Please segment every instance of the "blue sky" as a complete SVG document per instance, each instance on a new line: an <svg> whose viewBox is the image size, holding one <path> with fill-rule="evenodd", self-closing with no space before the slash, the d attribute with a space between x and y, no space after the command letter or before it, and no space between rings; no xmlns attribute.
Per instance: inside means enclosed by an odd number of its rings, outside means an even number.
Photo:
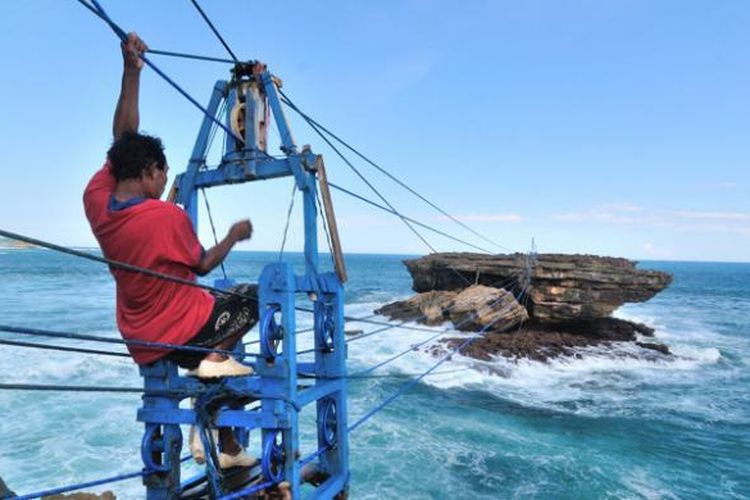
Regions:
<svg viewBox="0 0 750 500"><path fill-rule="evenodd" d="M534 237L540 252L592 253L646 259L750 261L750 3L742 1L434 1L385 1L255 2L203 0L203 6L240 57L264 59L299 106L448 211L507 248L525 251ZM0 43L4 68L0 82L4 160L0 197L0 227L70 245L94 245L79 201L87 179L101 164L110 141L111 118L119 88L121 65L118 42L105 25L72 0L30 0L0 4ZM222 56L226 54L188 1L135 2L101 0L115 20L128 30L137 31L153 48ZM272 251L280 246L291 186L287 179L212 190L209 195L220 233L239 217L251 217L256 227L255 239L241 248ZM184 169L202 115L147 68L142 75L141 128L164 138L172 175ZM428 249L395 218L334 192L345 252L427 253ZM226 65L151 57L200 101L206 101L214 81L228 76ZM364 165L360 167L402 212L473 242L482 243ZM325 154L330 180L375 198L308 128L292 119L295 139ZM424 233L437 250L469 250L456 243ZM288 249L300 249L299 213L295 211ZM210 233L202 222L199 236L209 245Z"/></svg>

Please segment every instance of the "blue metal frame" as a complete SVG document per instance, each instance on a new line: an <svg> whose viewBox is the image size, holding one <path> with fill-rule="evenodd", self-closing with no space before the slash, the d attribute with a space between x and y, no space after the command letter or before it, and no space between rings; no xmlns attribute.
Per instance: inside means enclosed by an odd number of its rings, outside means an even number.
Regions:
<svg viewBox="0 0 750 500"><path fill-rule="evenodd" d="M192 409L179 409L179 400L218 390L238 398L258 398L261 406L253 411L235 407L221 409L214 424L219 427L233 427L246 446L249 430L261 429L263 449L248 452L266 459L259 471L279 472L279 479L289 482L293 499L300 498L302 460L298 450L312 448L312 444L301 447L299 432L299 414L304 406L315 403L318 434L315 468L329 477L307 498L329 499L348 489L349 476L348 457L346 379L346 354L344 332L343 287L335 273L319 273L318 242L316 156L307 148L298 152L282 109L276 85L267 71L258 77L264 90L281 139L282 158L273 158L257 148L258 140L251 125L253 110L246 107L245 147L231 135L226 138L226 153L218 167L207 167L206 160L209 137L213 122L208 116L204 118L186 171L177 177L177 202L182 204L197 231L198 219L197 191L201 188L293 176L297 187L303 194L305 273L297 276L289 263L281 262L267 264L259 277L258 301L262 343L280 340L281 345L262 347L261 356L252 364L256 374L247 377L229 378L210 384L179 375L176 365L170 361L160 361L141 368L147 394L137 417L146 427L142 449L145 464L159 471L144 478L148 500L178 498L180 489L179 453L182 440L179 424L196 424L197 412ZM325 335L315 332L315 357L312 363L297 363L295 312L298 296L304 293L314 302L315 325L325 325ZM229 104L225 120L228 125L232 106L238 99L238 85L246 84L250 76L237 77L229 81L218 81L214 86L207 110L215 116L223 100ZM316 375L315 384L300 389L298 372ZM225 494L219 477L208 477L214 496ZM281 434L281 451L264 447L273 445ZM222 281L216 286L229 287L232 281ZM215 470L209 466L206 475L217 476ZM273 315L280 312L280 322L273 321ZM284 463L269 463L281 457Z"/></svg>

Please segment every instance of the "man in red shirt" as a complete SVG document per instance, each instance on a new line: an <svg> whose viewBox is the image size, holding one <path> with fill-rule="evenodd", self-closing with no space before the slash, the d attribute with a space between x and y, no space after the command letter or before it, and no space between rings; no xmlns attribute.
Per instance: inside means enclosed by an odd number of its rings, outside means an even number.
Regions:
<svg viewBox="0 0 750 500"><path fill-rule="evenodd" d="M138 105L140 74L143 63L139 57L148 47L132 32L122 46L124 65L121 90L113 121L114 142L107 154L107 161L86 186L83 198L86 216L106 258L195 282L195 275L205 275L221 263L235 244L251 237L252 227L249 219L235 223L221 242L205 252L185 212L175 204L159 201L166 185L168 167L159 138L138 133L139 117ZM229 351L257 321L257 302L249 297L257 294L247 285L235 290L248 298L231 295L214 296L199 288L120 269L111 269L117 285L117 324L123 338L180 345L189 345ZM190 375L206 378L249 375L252 369L219 352L188 352L128 345L132 358L139 364L148 364L167 356L190 370ZM229 429L222 429L220 466L249 465L254 461L242 452Z"/></svg>

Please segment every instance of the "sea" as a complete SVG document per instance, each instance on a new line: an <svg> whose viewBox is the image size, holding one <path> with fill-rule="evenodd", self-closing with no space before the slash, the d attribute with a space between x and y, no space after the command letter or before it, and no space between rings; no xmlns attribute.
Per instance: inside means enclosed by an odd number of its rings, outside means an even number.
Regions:
<svg viewBox="0 0 750 500"><path fill-rule="evenodd" d="M351 499L379 499L630 498L635 499L750 498L750 263L640 262L639 267L673 273L674 283L647 303L625 305L614 313L619 317L642 322L656 329L656 341L668 344L673 356L645 355L631 343L582 349L574 356L554 359L547 363L499 358L484 363L457 354L415 385L411 381L436 363L434 356L417 349L374 371L372 377L349 379L349 419L351 423L409 383L411 388L350 433ZM135 420L139 394L35 391L0 389L0 476L18 495L140 470L139 448L143 429ZM114 283L105 265L41 249L0 251L0 324L118 337L114 316ZM0 383L140 387L142 383L135 364L126 358L1 345ZM408 256L384 255L348 255L349 281L346 287L346 315L359 318L371 315L380 305L411 295L411 279L401 261ZM348 345L349 371L363 370L406 350L435 333L395 327ZM263 266L280 258L278 253L234 252L225 264L229 276L240 281L256 281ZM32 337L0 332L0 339L123 352L122 346ZM146 498L139 478L85 489L91 492L113 491L120 499ZM316 451L311 416L303 414L302 455ZM346 328L371 331L379 326L350 322ZM304 262L299 254L287 254L282 257L300 267ZM250 453L257 454L258 431L251 432ZM199 471L196 464L185 463L185 478ZM310 326L310 318L300 312L298 326ZM311 341L300 333L300 348ZM245 340L257 339L256 329Z"/></svg>

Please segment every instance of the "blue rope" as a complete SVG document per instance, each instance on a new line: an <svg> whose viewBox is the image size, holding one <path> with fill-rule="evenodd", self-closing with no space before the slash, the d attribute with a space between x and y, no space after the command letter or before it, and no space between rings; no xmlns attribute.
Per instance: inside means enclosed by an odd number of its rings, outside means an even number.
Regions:
<svg viewBox="0 0 750 500"><path fill-rule="evenodd" d="M227 43L215 27L214 25L200 6L196 0L190 0L194 6L213 32L224 47L233 59L235 63L239 63L238 59Z"/></svg>
<svg viewBox="0 0 750 500"><path fill-rule="evenodd" d="M385 365L386 365L407 354L414 351L418 348L432 341L445 334L445 331L442 331L437 334L417 344L410 346L410 348L379 363L371 367L354 373L349 376L356 377L366 375Z"/></svg>
<svg viewBox="0 0 750 500"><path fill-rule="evenodd" d="M143 470L141 471L118 475L103 479L45 490L11 498L15 500L26 500L65 493L86 488L143 476L156 472L152 470ZM179 462L184 462L192 457L189 455L182 458Z"/></svg>
<svg viewBox="0 0 750 500"><path fill-rule="evenodd" d="M212 62L233 64L234 62L232 60L214 57L210 56L206 56L168 51L152 49L148 49L147 52L152 54L197 60Z"/></svg>
<svg viewBox="0 0 750 500"><path fill-rule="evenodd" d="M326 445L319 449L315 452L300 460L299 463L300 467L301 467L311 462L331 448L327 445Z"/></svg>
<svg viewBox="0 0 750 500"><path fill-rule="evenodd" d="M140 57L145 63L192 104L197 108L204 113L204 115L214 122L232 136L238 137L233 131L213 116L195 99L191 96L173 80L147 58L145 55L141 54ZM102 7L97 0L90 0L99 12L99 17L105 21L119 38L124 42L127 40L127 33L113 21Z"/></svg>
<svg viewBox="0 0 750 500"><path fill-rule="evenodd" d="M147 52L152 54L197 60L213 62L234 64L236 62L232 60L214 57L168 51L149 48ZM98 10L83 0L77 0L79 3L95 15L103 20L105 20Z"/></svg>

